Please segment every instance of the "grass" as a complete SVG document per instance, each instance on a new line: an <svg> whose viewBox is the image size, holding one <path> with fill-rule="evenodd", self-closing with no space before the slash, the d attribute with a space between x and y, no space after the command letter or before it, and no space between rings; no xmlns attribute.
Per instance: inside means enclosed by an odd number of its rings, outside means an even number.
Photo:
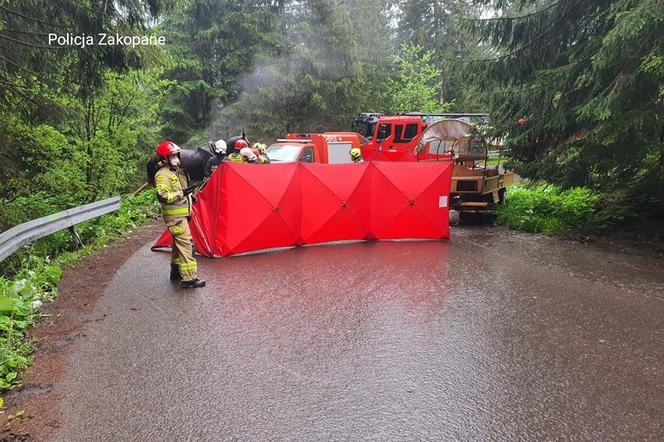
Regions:
<svg viewBox="0 0 664 442"><path fill-rule="evenodd" d="M559 235L575 233L599 233L610 230L623 223L629 216L629 210L621 207L612 207L606 203L607 199L597 192L587 188L579 187L563 190L551 184L538 183L529 185L521 183L509 188L505 204L498 209L498 223L506 226L511 229L542 233L549 235Z"/></svg>
<svg viewBox="0 0 664 442"><path fill-rule="evenodd" d="M500 157L502 158L495 157L497 158L488 158L486 161L486 166L496 166L500 164L505 165L509 159L508 157Z"/></svg>

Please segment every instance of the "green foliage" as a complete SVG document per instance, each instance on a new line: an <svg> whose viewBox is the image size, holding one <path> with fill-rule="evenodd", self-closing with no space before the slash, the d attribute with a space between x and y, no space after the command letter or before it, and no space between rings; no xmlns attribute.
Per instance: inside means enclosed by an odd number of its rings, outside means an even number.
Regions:
<svg viewBox="0 0 664 442"><path fill-rule="evenodd" d="M169 42L167 49L169 56L165 78L173 80L162 109L167 124L164 129L164 136L182 144L194 137L189 144L208 138L205 131L210 125L217 109L237 99L240 92L239 77L252 69L259 52L269 53L278 52L278 48L283 45L283 36L277 32L279 7L244 0L193 0L168 17L160 28Z"/></svg>
<svg viewBox="0 0 664 442"><path fill-rule="evenodd" d="M244 129L252 136L265 140L277 138L287 131L318 131L341 130L349 127L352 120L360 111L384 109L384 91L391 67L391 60L386 1L379 0L342 2L337 0L311 1L292 3L290 8L279 16L284 43L278 52L261 51L253 70L241 78L239 84L244 88L238 100L222 109L214 122L214 133L234 134ZM368 23L368 16L375 19Z"/></svg>
<svg viewBox="0 0 664 442"><path fill-rule="evenodd" d="M124 197L119 212L78 225L77 229L84 241L90 245L70 253L66 251L67 243L71 240L67 231L52 235L20 250L2 264L2 268L4 276L0 277L0 390L9 389L20 383L19 373L29 365L33 344L25 339L28 328L40 317L39 308L43 303L51 301L57 294L57 285L61 276L61 267L74 265L84 256L105 246L110 241L124 235L157 215L158 209L153 191L147 191L135 197Z"/></svg>
<svg viewBox="0 0 664 442"><path fill-rule="evenodd" d="M441 102L442 83L439 79L442 71L432 63L434 51L425 51L422 46L411 44L404 44L401 48L401 56L396 58L398 66L398 75L387 82L388 109L394 112L409 112L415 110L428 113L441 113L447 111L452 104Z"/></svg>
<svg viewBox="0 0 664 442"><path fill-rule="evenodd" d="M491 114L496 136L506 137L506 145L516 163L516 172L525 177L545 180L563 187L586 186L608 197L621 199L621 203L654 217L664 218L664 103L662 95L664 80L664 4L654 0L563 0L544 5L538 2L503 2L507 16L475 23L476 30L493 48L495 59L480 65L475 79ZM517 125L517 119L527 117L526 125Z"/></svg>
<svg viewBox="0 0 664 442"><path fill-rule="evenodd" d="M630 214L628 209L607 203L602 195L586 188L576 187L564 191L553 185L539 185L528 187L517 185L509 189L506 203L498 209L498 223L507 226L508 228L554 235L576 232L585 233L596 233L605 231L626 220Z"/></svg>
<svg viewBox="0 0 664 442"><path fill-rule="evenodd" d="M56 92L70 91L79 96L87 96L103 84L105 72L109 69L119 72L147 66L154 60L156 49L151 47L89 45L85 47L49 45L48 34L62 34L96 36L100 33L127 35L146 35L150 33L149 22L161 12L168 9L175 0L121 0L109 2L99 2L72 0L22 0L18 2L1 2L0 15L0 81L3 86L0 90L0 102L12 102L17 95L33 104L48 105L49 101L46 92L34 93L36 85L44 86Z"/></svg>
<svg viewBox="0 0 664 442"><path fill-rule="evenodd" d="M0 190L0 199L5 203L0 210L0 227L7 227L27 219L33 219L47 200L48 209L60 210L129 190L138 186L144 178L143 167L159 137L159 103L169 83L158 79L160 71L134 71L124 74L107 71L104 76L104 85L85 98L63 96L57 99L68 114L67 120L54 119L46 123L31 123L23 108L0 110L0 126L7 131L0 135L2 143L0 148L6 161L0 163L0 176L4 184ZM20 207L27 212L25 219L18 219L15 213L4 213L12 210L12 203L16 201L14 208Z"/></svg>
<svg viewBox="0 0 664 442"><path fill-rule="evenodd" d="M59 267L52 264L46 259L33 256L24 259L23 269L16 274L12 280L0 278L0 390L11 388L19 382L18 373L29 365L30 361L29 356L33 348L30 342L25 341L25 335L29 326L39 316L38 309L41 303L52 299L57 293L56 287L61 275L61 271Z"/></svg>
<svg viewBox="0 0 664 442"><path fill-rule="evenodd" d="M468 60L487 57L490 48L478 44L477 39L464 25L468 18L479 17L482 10L466 0L399 0L397 17L399 25L395 35L400 44L417 45L432 53L432 62L440 71L437 79L443 86L439 93L439 101L450 103L450 109L460 112L484 112L483 104L478 102L475 91L476 85L472 80L472 73L478 66L464 64Z"/></svg>
<svg viewBox="0 0 664 442"><path fill-rule="evenodd" d="M122 0L104 3L103 7L96 7L90 1L56 0L46 2L39 0L27 0L19 2L0 2L0 123L0 203L0 230L38 215L85 203L134 188L141 183L143 165L160 132L159 105L168 83L159 79L161 58L159 47L143 47L90 45L86 47L48 45L48 33L96 36L100 32L128 35L148 35L151 31L147 23L159 13L170 8L172 0Z"/></svg>

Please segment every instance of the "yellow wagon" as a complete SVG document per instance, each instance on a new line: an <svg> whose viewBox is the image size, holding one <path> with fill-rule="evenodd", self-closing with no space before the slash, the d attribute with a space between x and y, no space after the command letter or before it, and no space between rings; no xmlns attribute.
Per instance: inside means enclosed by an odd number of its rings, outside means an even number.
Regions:
<svg viewBox="0 0 664 442"><path fill-rule="evenodd" d="M489 153L488 144L478 131L476 127L461 120L451 119L443 119L429 126L424 132L415 150L415 155L419 154L431 158L447 154L451 155L454 165L450 193L450 224L457 225L460 221L463 213L478 213L495 214L496 206L504 201L506 188L514 183L515 176L513 172L500 172L498 166L488 166Z"/></svg>

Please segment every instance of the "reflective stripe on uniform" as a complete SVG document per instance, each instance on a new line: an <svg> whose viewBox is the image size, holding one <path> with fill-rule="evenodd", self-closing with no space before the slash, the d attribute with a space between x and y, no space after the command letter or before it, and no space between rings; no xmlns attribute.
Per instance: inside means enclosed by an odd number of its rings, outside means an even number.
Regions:
<svg viewBox="0 0 664 442"><path fill-rule="evenodd" d="M174 209L187 208L190 206L186 203L182 204L165 204L161 207L164 209Z"/></svg>
<svg viewBox="0 0 664 442"><path fill-rule="evenodd" d="M182 183L187 184L186 176L180 177L179 172L175 172L161 168L157 173L155 179L155 187L158 199L162 205L162 216L186 216L190 214L189 201L183 194L182 187Z"/></svg>
<svg viewBox="0 0 664 442"><path fill-rule="evenodd" d="M162 214L165 215L188 215L189 213L189 208L188 206L186 207L179 208L173 209L165 209L167 208L162 209Z"/></svg>
<svg viewBox="0 0 664 442"><path fill-rule="evenodd" d="M197 262L195 261L191 261L193 262L184 262L179 264L180 270L196 270L197 268Z"/></svg>
<svg viewBox="0 0 664 442"><path fill-rule="evenodd" d="M179 192L171 192L171 188L168 184L160 183L155 185L155 188L159 196L160 192L161 194L160 196L163 203L164 199L167 204L172 204L179 196Z"/></svg>
<svg viewBox="0 0 664 442"><path fill-rule="evenodd" d="M162 204L162 215L189 215L189 204Z"/></svg>

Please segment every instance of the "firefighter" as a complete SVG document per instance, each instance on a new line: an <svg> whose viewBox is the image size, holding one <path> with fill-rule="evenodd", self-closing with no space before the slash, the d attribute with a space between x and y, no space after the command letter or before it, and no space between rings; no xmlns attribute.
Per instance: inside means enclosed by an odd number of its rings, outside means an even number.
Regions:
<svg viewBox="0 0 664 442"><path fill-rule="evenodd" d="M250 163L258 163L258 158L254 153L252 149L248 147L245 147L240 150L240 155L241 157L243 162Z"/></svg>
<svg viewBox="0 0 664 442"><path fill-rule="evenodd" d="M211 151L215 154L207 161L205 168L205 177L208 178L216 169L226 157L227 147L227 143L222 139L220 139L210 143Z"/></svg>
<svg viewBox="0 0 664 442"><path fill-rule="evenodd" d="M352 148L349 153L352 161L354 163L360 163L364 162L363 158L362 157L361 150L358 148Z"/></svg>
<svg viewBox="0 0 664 442"><path fill-rule="evenodd" d="M193 256L192 238L189 228L188 221L191 204L191 195L196 185L189 186L189 181L186 172L180 168L180 156L181 148L171 141L164 141L158 145L156 152L160 161L158 170L155 175L155 187L158 199L162 207L162 216L172 236L173 241L170 277L172 281L181 281L182 288L197 288L206 286L205 281L197 278L197 263Z"/></svg>
<svg viewBox="0 0 664 442"><path fill-rule="evenodd" d="M269 164L270 160L266 152L266 145L261 143L254 143L254 145L252 146L254 154L257 156L258 160L259 163L264 164Z"/></svg>
<svg viewBox="0 0 664 442"><path fill-rule="evenodd" d="M227 161L238 162L243 162L243 158L240 153L241 149L245 148L249 148L249 143L244 139L239 139L234 142L233 147L233 152L227 156Z"/></svg>

